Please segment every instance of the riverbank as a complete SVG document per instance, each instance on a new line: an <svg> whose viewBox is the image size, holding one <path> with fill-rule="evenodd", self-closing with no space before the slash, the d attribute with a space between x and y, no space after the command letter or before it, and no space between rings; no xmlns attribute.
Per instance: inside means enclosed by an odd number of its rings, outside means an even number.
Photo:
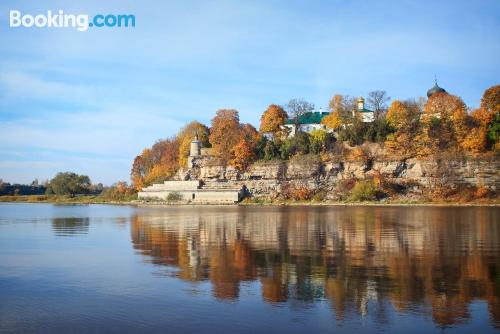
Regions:
<svg viewBox="0 0 500 334"><path fill-rule="evenodd" d="M239 203L233 205L246 206L500 206L500 198L487 198L466 202L440 201L412 200L397 200L397 199L381 201L310 201L276 200L259 200L247 199ZM132 200L121 200L109 199L96 195L79 195L75 196L45 195L20 195L16 196L0 196L0 202L33 203L73 204L102 204L123 205L146 206L151 206L204 205L212 205L210 204L195 204L173 201L154 201Z"/></svg>
<svg viewBox="0 0 500 334"><path fill-rule="evenodd" d="M78 195L74 196L60 195L15 195L11 196L7 195L8 196L0 196L0 202L8 202L31 203L42 203L65 204L132 204L134 200L122 200L108 199L104 197L97 195Z"/></svg>

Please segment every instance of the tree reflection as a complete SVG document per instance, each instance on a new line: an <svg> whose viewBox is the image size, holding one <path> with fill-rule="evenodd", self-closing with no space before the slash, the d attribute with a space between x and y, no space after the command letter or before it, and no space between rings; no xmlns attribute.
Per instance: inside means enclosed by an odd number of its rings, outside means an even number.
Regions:
<svg viewBox="0 0 500 334"><path fill-rule="evenodd" d="M241 281L247 280L260 282L262 298L269 303L300 301L312 303L318 300L329 300L337 318L342 319L351 314L367 315L369 301L374 303L376 317L382 322L386 321L386 301L399 312L430 312L435 324L445 327L465 322L470 317L468 307L473 300L481 300L488 304L491 320L496 327L500 327L500 237L499 210L455 208L235 208L223 213L204 208L202 212L197 209L145 211L132 217L132 244L154 264L176 266L179 278L188 281L210 281L214 298L225 300L239 299Z"/></svg>
<svg viewBox="0 0 500 334"><path fill-rule="evenodd" d="M52 218L52 227L54 232L56 236L70 236L83 234L87 234L89 230L90 221L88 217L83 218Z"/></svg>

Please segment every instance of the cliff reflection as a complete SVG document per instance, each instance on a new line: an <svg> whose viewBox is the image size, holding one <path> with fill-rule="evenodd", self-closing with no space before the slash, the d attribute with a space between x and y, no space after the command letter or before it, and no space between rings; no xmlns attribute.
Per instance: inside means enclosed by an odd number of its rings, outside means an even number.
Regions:
<svg viewBox="0 0 500 334"><path fill-rule="evenodd" d="M500 328L500 211L495 209L441 208L242 208L181 208L141 211L132 218L132 243L153 264L173 266L178 269L178 278L188 281L210 280L214 297L221 299L238 299L242 281L260 281L262 299L271 303L290 301L312 302L326 299L330 301L336 317L342 319L351 315L364 316L368 311L368 304L376 306L370 309L383 321L387 301L399 312L412 312L431 314L436 324L444 327L467 321L469 304L476 299L487 303L492 323Z"/></svg>

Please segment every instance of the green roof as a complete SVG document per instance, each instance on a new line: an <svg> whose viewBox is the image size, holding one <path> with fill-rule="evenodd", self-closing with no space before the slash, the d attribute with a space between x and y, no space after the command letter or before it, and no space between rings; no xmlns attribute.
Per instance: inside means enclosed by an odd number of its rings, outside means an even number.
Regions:
<svg viewBox="0 0 500 334"><path fill-rule="evenodd" d="M364 108L363 109L359 110L361 109L356 109L357 112L372 112L374 111Z"/></svg>
<svg viewBox="0 0 500 334"><path fill-rule="evenodd" d="M322 119L330 113L328 112L307 112L299 116L298 121L299 124L320 124ZM291 124L291 125L296 123L294 118L290 118L292 119L287 119L284 124Z"/></svg>

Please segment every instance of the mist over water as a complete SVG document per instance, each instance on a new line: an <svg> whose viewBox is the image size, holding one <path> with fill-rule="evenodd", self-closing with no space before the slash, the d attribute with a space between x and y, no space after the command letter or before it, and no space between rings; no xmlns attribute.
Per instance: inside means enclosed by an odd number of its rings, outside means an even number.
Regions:
<svg viewBox="0 0 500 334"><path fill-rule="evenodd" d="M196 207L138 208L122 206L26 204L0 204L0 332L139 332L144 331L185 333L326 332L439 332L443 331L488 333L500 328L500 209L492 207L259 207Z"/></svg>

